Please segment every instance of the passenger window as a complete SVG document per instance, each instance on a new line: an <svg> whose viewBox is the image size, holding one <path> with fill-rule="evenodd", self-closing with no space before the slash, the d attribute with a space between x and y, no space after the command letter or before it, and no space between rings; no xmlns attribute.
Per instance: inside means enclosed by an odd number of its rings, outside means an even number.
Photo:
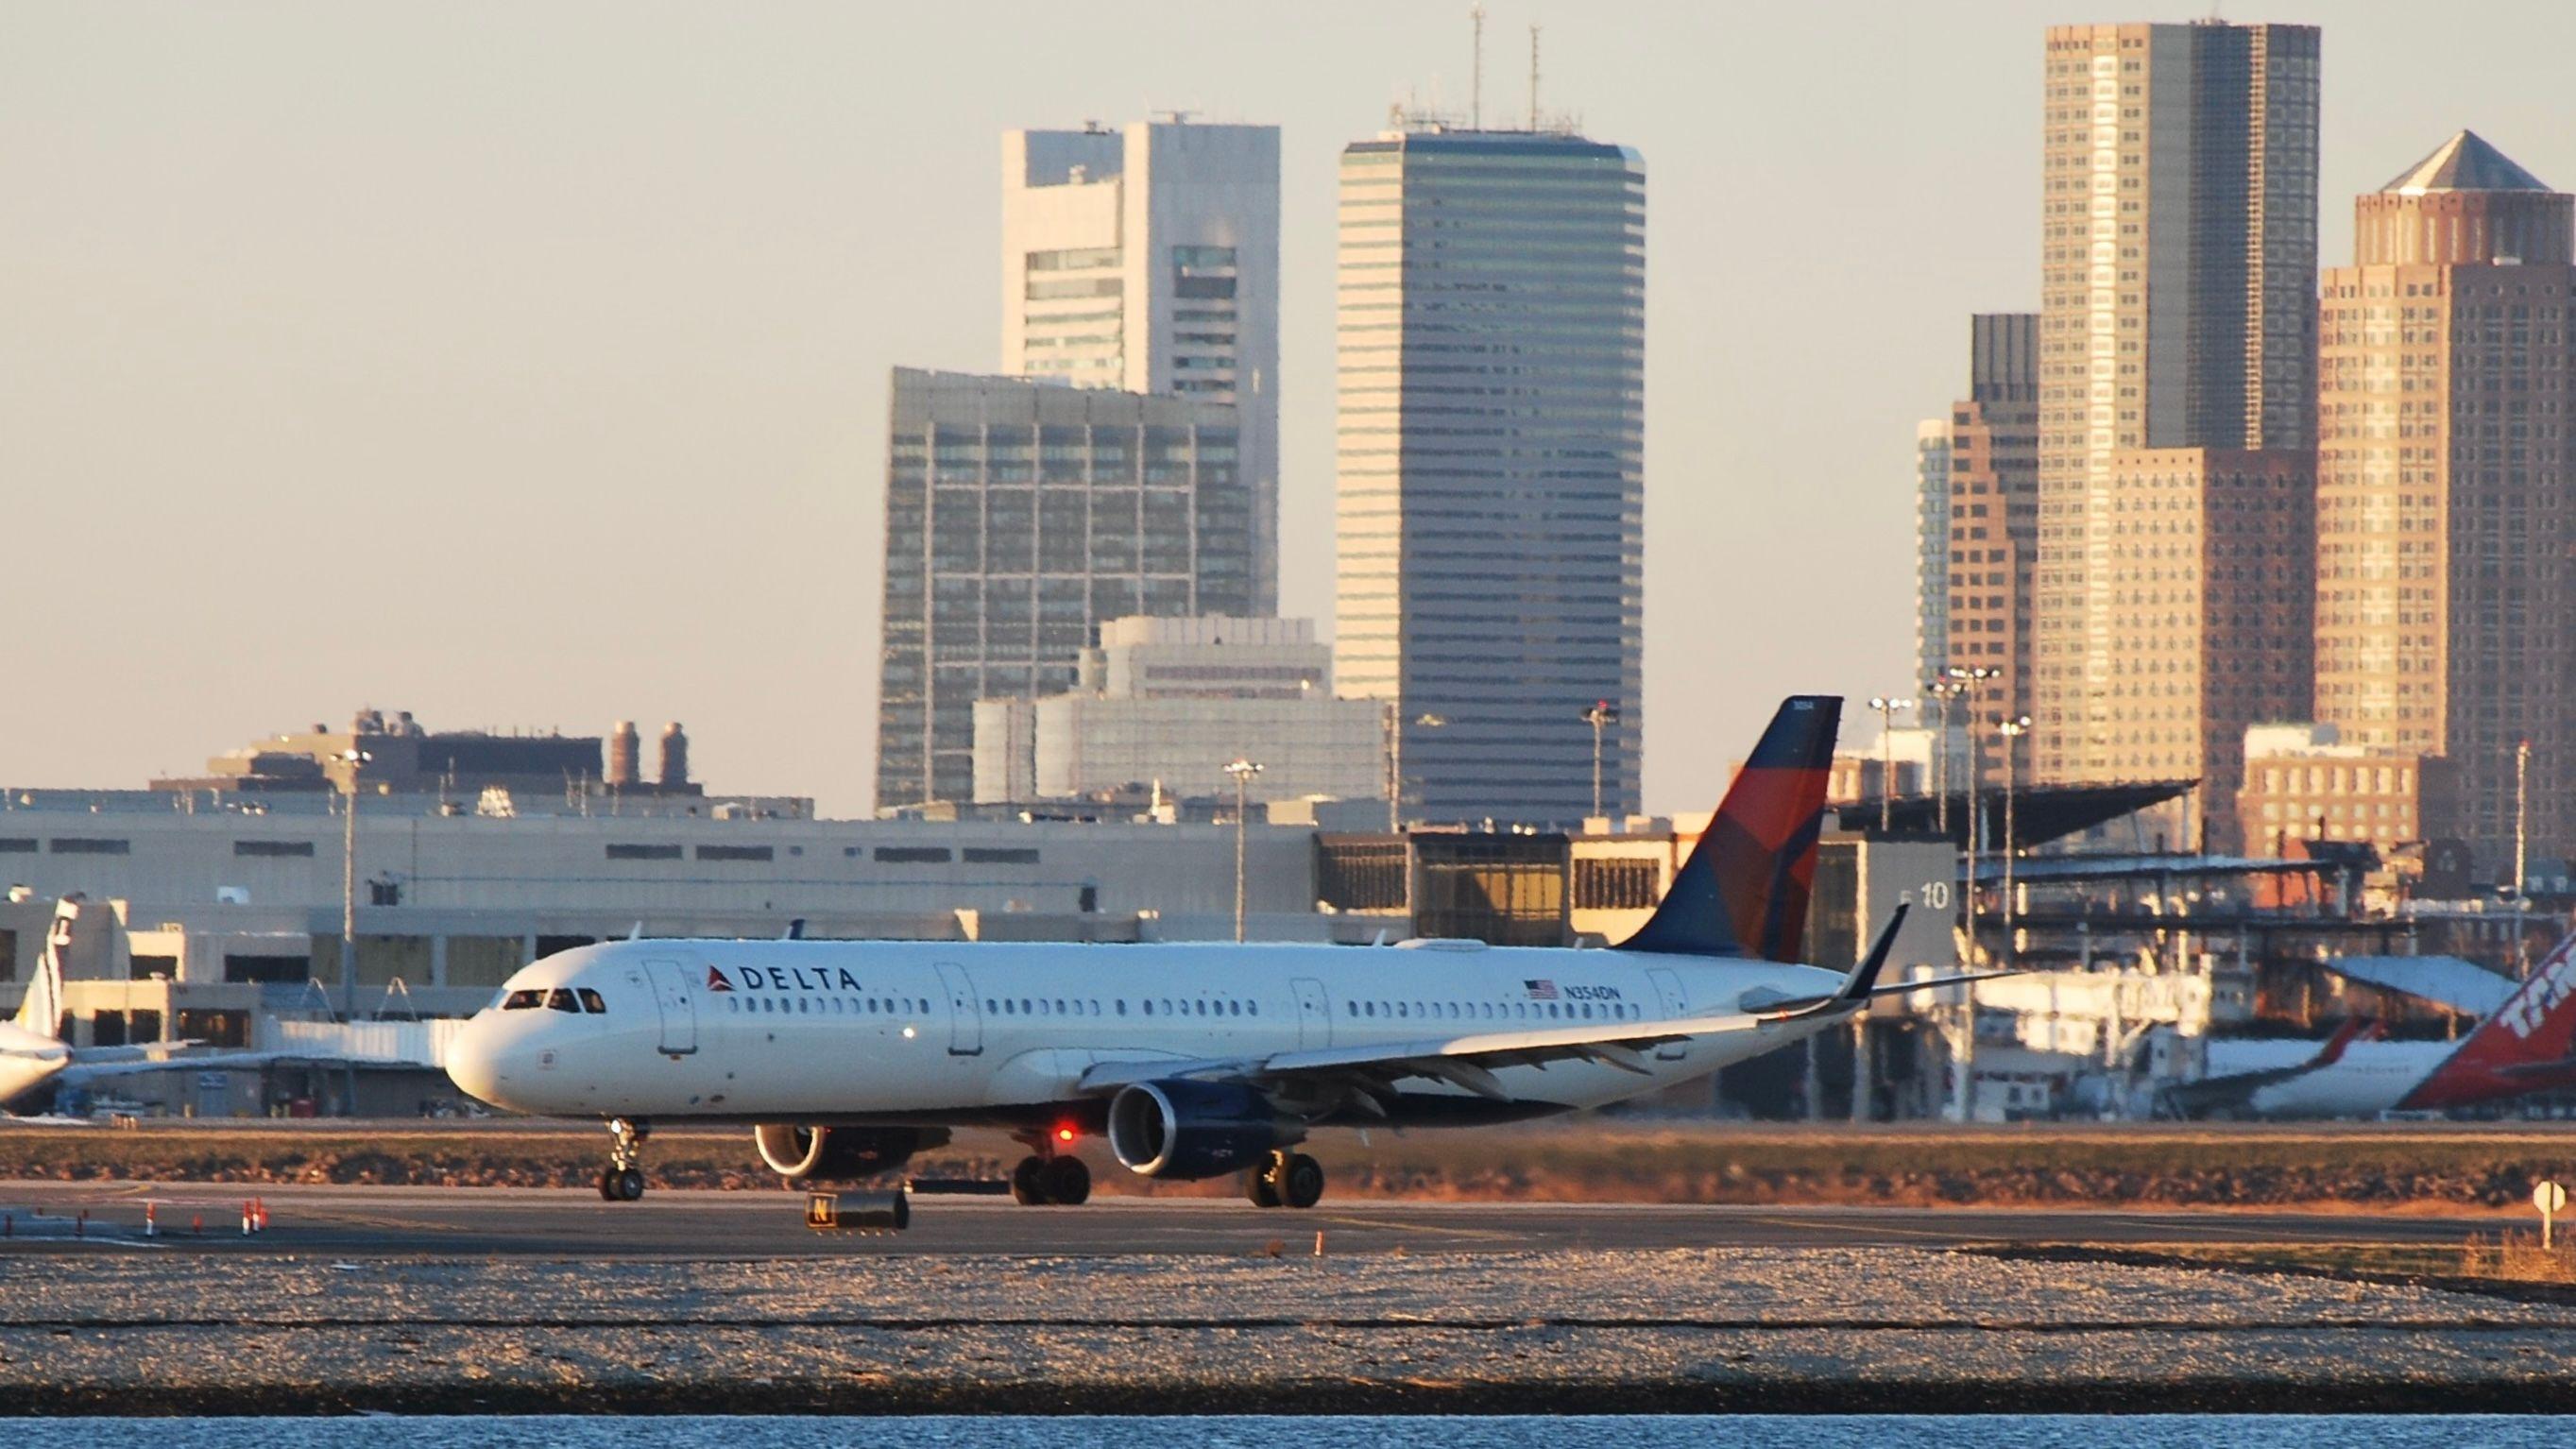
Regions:
<svg viewBox="0 0 2576 1449"><path fill-rule="evenodd" d="M1123 1016L1127 1014L1127 1002L1122 998L1115 1001L1117 1014Z"/></svg>
<svg viewBox="0 0 2576 1449"><path fill-rule="evenodd" d="M1258 1017L1258 1005L1257 1000L1247 1004L1247 1014Z"/></svg>
<svg viewBox="0 0 2576 1449"><path fill-rule="evenodd" d="M531 1009L542 1006L545 992L533 989L522 989L510 992L504 1000L501 1009L507 1011Z"/></svg>
<svg viewBox="0 0 2576 1449"><path fill-rule="evenodd" d="M552 1009L563 1012L578 1014L581 1009L571 989L566 988L555 988L548 994L547 1005Z"/></svg>
<svg viewBox="0 0 2576 1449"><path fill-rule="evenodd" d="M1019 1009L1022 1014L1032 1014L1032 1009L1030 999L1023 998L1019 1000Z"/></svg>
<svg viewBox="0 0 2576 1449"><path fill-rule="evenodd" d="M740 1009L740 1005L738 1000L731 996L726 997L726 1005L729 1012L738 1013Z"/></svg>
<svg viewBox="0 0 2576 1449"><path fill-rule="evenodd" d="M605 1014L606 1010L604 1000L597 990L590 988L579 988L578 996L585 1010L593 1014Z"/></svg>
<svg viewBox="0 0 2576 1449"><path fill-rule="evenodd" d="M1057 999L1054 1003L1054 1009L1057 1014L1066 1014L1066 1002L1062 999Z"/></svg>

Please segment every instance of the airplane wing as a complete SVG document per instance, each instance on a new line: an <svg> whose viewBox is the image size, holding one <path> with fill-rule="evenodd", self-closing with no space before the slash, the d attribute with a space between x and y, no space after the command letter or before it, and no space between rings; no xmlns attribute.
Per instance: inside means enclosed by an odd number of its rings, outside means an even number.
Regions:
<svg viewBox="0 0 2576 1449"><path fill-rule="evenodd" d="M89 1049L75 1049L71 1063L59 1074L63 1081L75 1084L97 1079L179 1070L223 1070L266 1065L285 1059L312 1060L311 1054L275 1052L222 1052L191 1056L168 1056L144 1059L93 1061L88 1056Z"/></svg>
<svg viewBox="0 0 2576 1449"><path fill-rule="evenodd" d="M1691 1038L1747 1031L1804 1016L1854 1013L1876 996L1984 978L1972 975L1878 986L1877 979L1907 910L1900 905L1870 953L1832 994L1766 1001L1755 1011L1634 1021L1607 1021L1537 1029L1472 1032L1342 1047L1292 1050L1251 1057L1196 1059L1116 1059L1094 1063L1076 1081L1077 1093L1103 1096L1139 1082L1183 1078L1226 1080L1267 1087L1339 1085L1358 1089L1350 1099L1365 1103L1403 1077L1441 1080L1493 1101L1511 1100L1493 1073L1495 1069L1576 1060L1594 1062L1641 1075L1653 1074L1649 1053L1656 1046Z"/></svg>
<svg viewBox="0 0 2576 1449"><path fill-rule="evenodd" d="M1447 1080L1479 1095L1503 1101L1508 1097L1490 1075L1494 1068L1588 1059L1644 1075L1651 1072L1644 1053L1657 1045L1694 1036L1754 1029L1787 1016L1737 1014L1643 1022L1604 1022L1528 1031L1485 1032L1338 1048L1296 1050L1251 1057L1195 1059L1116 1059L1095 1063L1079 1077L1075 1090L1086 1095L1106 1095L1138 1082L1179 1078L1210 1078L1276 1086L1299 1078L1374 1077L1387 1081L1412 1075Z"/></svg>
<svg viewBox="0 0 2576 1449"><path fill-rule="evenodd" d="M2338 1062L2353 1040L2378 1029L2380 1024L2367 1016L2348 1018L2311 1058L2285 1066L2233 1073L2165 1087L2157 1095L2159 1108L2174 1116L2198 1116L2219 1108L2236 1109L2248 1105L2254 1093L2265 1087L2292 1080Z"/></svg>

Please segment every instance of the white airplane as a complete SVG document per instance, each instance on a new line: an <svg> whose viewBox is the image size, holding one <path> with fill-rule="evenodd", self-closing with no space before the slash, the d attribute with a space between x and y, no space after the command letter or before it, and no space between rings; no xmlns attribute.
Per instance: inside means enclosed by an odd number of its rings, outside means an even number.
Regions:
<svg viewBox="0 0 2576 1449"><path fill-rule="evenodd" d="M653 1122L751 1123L761 1160L790 1180L844 1180L891 1169L961 1124L1005 1127L1032 1149L1011 1175L1020 1202L1082 1203L1091 1175L1071 1144L1101 1134L1120 1163L1146 1177L1192 1179L1242 1172L1255 1204L1309 1208L1324 1192L1321 1166L1294 1148L1318 1125L1476 1125L1600 1106L1697 1078L1845 1022L1875 994L1952 982L1875 985L1902 915L1850 973L1798 964L1840 699L1800 696L1784 702L1651 921L1614 949L1503 948L1472 941L1414 940L1390 950L1297 944L1068 944L631 940L573 949L522 968L451 1043L445 1066L460 1089L493 1105L536 1114L608 1118L616 1143L597 1187L611 1201L641 1196L640 1148Z"/></svg>
<svg viewBox="0 0 2576 1449"><path fill-rule="evenodd" d="M2167 1089L2159 1095L2159 1113L2175 1117L2236 1116L2311 1118L2372 1118L2391 1111L2434 1111L2509 1099L2531 1093L2576 1085L2576 933L2562 940L2476 1029L2457 1042L2362 1040L2368 1022L2357 1018L2347 1022L2309 1059L2280 1067L2222 1074Z"/></svg>
<svg viewBox="0 0 2576 1449"><path fill-rule="evenodd" d="M189 1044L181 1042L105 1047L74 1047L61 1037L64 999L62 966L81 907L82 897L70 894L59 901L33 981L12 1020L0 1025L0 1107L16 1101L45 1084L82 1085L99 1078L175 1070L214 1069L260 1064L277 1059L275 1053L221 1053L178 1056L170 1053Z"/></svg>

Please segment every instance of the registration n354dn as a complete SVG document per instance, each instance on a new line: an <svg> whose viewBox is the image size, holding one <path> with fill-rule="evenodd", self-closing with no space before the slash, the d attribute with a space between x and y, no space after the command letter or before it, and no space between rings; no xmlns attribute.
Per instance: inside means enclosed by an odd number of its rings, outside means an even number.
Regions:
<svg viewBox="0 0 2576 1449"><path fill-rule="evenodd" d="M1848 973L1798 963L1840 700L1798 696L1784 702L1651 920L1614 949L1510 948L1422 939L1383 949L1299 944L1080 944L631 940L574 949L524 967L450 1045L446 1068L461 1090L504 1109L608 1120L616 1143L598 1188L611 1201L642 1196L641 1147L652 1123L747 1123L762 1161L792 1181L840 1181L889 1171L960 1126L1001 1126L1030 1146L1012 1177L1021 1202L1075 1204L1088 1198L1091 1174L1072 1145L1100 1135L1121 1165L1146 1177L1192 1179L1240 1173L1255 1204L1306 1208L1324 1193L1323 1169L1297 1147L1320 1127L1473 1126L1596 1107L1700 1077L1844 1022L1871 997L1897 925Z"/></svg>

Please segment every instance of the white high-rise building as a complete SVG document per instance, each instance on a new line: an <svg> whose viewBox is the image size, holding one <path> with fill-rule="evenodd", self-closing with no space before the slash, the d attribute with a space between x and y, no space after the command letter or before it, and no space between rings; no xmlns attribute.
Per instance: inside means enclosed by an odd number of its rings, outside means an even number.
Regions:
<svg viewBox="0 0 2576 1449"><path fill-rule="evenodd" d="M1277 603L1279 134L1276 126L1200 124L1176 114L1110 131L1095 124L1078 131L1019 130L1004 135L1002 372L1090 387L1177 394L1239 406L1242 466L1253 499L1248 552L1253 562L1253 613L1271 614Z"/></svg>
<svg viewBox="0 0 2576 1449"><path fill-rule="evenodd" d="M1245 757L1263 766L1248 782L1247 797L1255 801L1381 798L1388 773L1382 713L1373 701L1333 697L1330 646L1317 641L1307 619L1197 617L1104 620L1100 647L1085 651L1076 690L1042 698L1010 697L975 703L975 782L978 802L1085 798L1150 787L1166 798L1217 799L1233 793L1227 763Z"/></svg>

